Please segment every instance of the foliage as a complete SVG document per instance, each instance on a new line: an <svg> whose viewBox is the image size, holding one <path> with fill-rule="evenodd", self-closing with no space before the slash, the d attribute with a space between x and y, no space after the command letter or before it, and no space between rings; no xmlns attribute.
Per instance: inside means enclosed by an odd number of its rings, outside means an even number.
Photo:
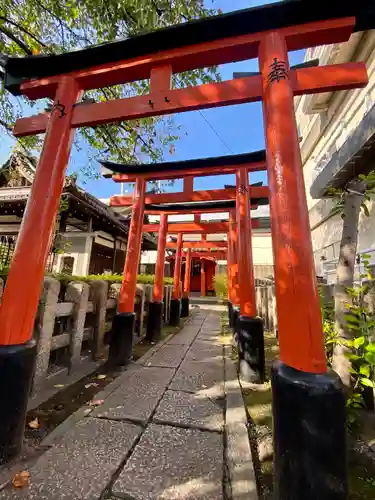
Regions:
<svg viewBox="0 0 375 500"><path fill-rule="evenodd" d="M220 274L216 274L214 277L214 286L215 288L216 296L225 301L228 297L228 280L227 275L226 273L222 273Z"/></svg>
<svg viewBox="0 0 375 500"><path fill-rule="evenodd" d="M205 8L203 0L108 0L104 2L100 0L0 0L0 54L14 56L60 53L135 35L162 27L216 14L215 10ZM136 163L141 157L147 156L153 161L161 160L167 148L172 155L175 149L174 143L178 138L179 127L175 125L171 117L165 118L146 118L134 121L80 129L76 136L75 147L80 148L82 137L89 146L89 165L84 167L86 173L91 173L92 161L101 156L110 156L113 160ZM145 94L149 89L149 80L143 80L124 85L114 86L87 92L84 97L99 102L113 99ZM36 105L21 98L15 98L1 88L0 93L0 124L5 130L10 131L15 120L23 114L23 104ZM219 78L216 68L208 68L175 75L173 81L174 87L183 87L201 82L206 83ZM37 137L22 139L26 147L32 149L38 146ZM44 106L51 105L46 101Z"/></svg>
<svg viewBox="0 0 375 500"><path fill-rule="evenodd" d="M364 214L368 217L370 215L367 204L375 194L375 171L371 171L368 175L361 174L358 176L358 180L363 182L364 192L355 193L364 198L361 204L361 208ZM343 188L330 188L328 191L329 195L335 198L336 202L330 213L331 217L335 215L340 214L343 219L345 216L344 211L345 203L345 199L348 194L353 192L348 185Z"/></svg>
<svg viewBox="0 0 375 500"><path fill-rule="evenodd" d="M323 324L323 330L324 334L326 351L327 362L330 367L332 363L333 351L334 347L338 341L338 337L337 333L335 329L334 316L334 305L332 301L325 301L325 297L321 288L319 290L322 316Z"/></svg>
<svg viewBox="0 0 375 500"><path fill-rule="evenodd" d="M88 282L96 280L102 280L115 283L122 283L123 279L123 276L119 274L103 274L83 276L77 276L60 273L53 273L52 276L60 281L68 282L73 281L77 281ZM137 277L137 284L154 284L154 275L139 274ZM173 278L165 277L164 280L164 284L169 285L173 285Z"/></svg>
<svg viewBox="0 0 375 500"><path fill-rule="evenodd" d="M324 329L328 363L331 364L333 347L338 344L343 345L349 349L347 355L352 364L351 368L352 384L353 390L348 400L348 406L356 408L363 406L363 399L362 394L365 387L375 388L373 377L375 366L375 322L371 316L366 300L371 288L370 282L372 277L369 265L369 261L370 255L362 253L360 261L363 266L363 271L360 275L361 283L347 289L347 293L351 300L346 305L346 311L345 318L346 324L352 335L352 339L344 339L340 338L335 331L332 308L329 304L322 307Z"/></svg>
<svg viewBox="0 0 375 500"><path fill-rule="evenodd" d="M116 283L121 283L123 279L123 276L119 274L101 274L95 275L79 276L61 273L46 273L46 275L51 276L60 281L65 283L73 281L88 282L95 280L102 280L111 282ZM138 274L137 279L137 284L154 284L154 275ZM0 269L0 277L6 280L9 270L9 266ZM169 277L164 277L164 285L173 285L173 278Z"/></svg>

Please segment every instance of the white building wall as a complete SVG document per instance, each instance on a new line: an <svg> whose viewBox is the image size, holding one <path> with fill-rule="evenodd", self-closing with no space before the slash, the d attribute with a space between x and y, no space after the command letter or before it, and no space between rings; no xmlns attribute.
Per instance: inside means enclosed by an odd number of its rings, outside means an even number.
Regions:
<svg viewBox="0 0 375 500"><path fill-rule="evenodd" d="M352 61L365 61L369 76L369 83L367 87L360 89L300 97L295 100L297 124L302 138L301 149L303 163L306 193L310 215L310 222L312 230L312 240L317 274L321 275L325 268L330 270L331 281L334 280L334 272L338 255L343 223L340 216L329 217L329 213L333 205L331 201L324 202L310 197L310 188L315 178L328 162L332 154L340 148L348 137L360 123L364 116L375 105L375 29L365 33L354 34L349 41L343 44L338 44L308 49L305 60L313 59L319 57L320 65L335 64ZM369 203L370 217L365 217L363 213L360 218L358 248L359 252L374 250L375 257L375 203Z"/></svg>

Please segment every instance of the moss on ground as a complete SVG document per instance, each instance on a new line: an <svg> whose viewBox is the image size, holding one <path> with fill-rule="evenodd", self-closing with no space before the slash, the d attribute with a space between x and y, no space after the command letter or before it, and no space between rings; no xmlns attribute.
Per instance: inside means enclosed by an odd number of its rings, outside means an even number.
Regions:
<svg viewBox="0 0 375 500"><path fill-rule="evenodd" d="M221 326L220 337L219 339L222 345L231 345L232 341L233 335L232 329L229 326L229 321L227 309L221 313Z"/></svg>
<svg viewBox="0 0 375 500"><path fill-rule="evenodd" d="M349 500L373 500L375 497L375 479L371 471L362 465L350 467L349 473L349 477L350 493Z"/></svg>
<svg viewBox="0 0 375 500"><path fill-rule="evenodd" d="M254 437L256 441L252 448L258 450L258 457L255 457L255 468L257 471L260 490L262 500L270 500L272 496L273 471L272 454L269 444L272 437L272 393L270 381L271 368L274 361L279 358L279 351L277 339L273 333L265 331L266 383L252 388L243 387L243 394L249 417L250 435ZM348 500L373 500L375 497L375 479L373 473L364 466L360 464L352 464L349 469L349 484L350 492ZM222 317L222 331L221 338L225 339L232 336L232 332L229 328L227 314L223 312Z"/></svg>

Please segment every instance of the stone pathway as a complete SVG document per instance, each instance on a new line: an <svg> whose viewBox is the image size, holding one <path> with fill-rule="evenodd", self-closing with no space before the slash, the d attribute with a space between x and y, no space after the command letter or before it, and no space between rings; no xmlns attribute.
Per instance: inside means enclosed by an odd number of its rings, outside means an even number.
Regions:
<svg viewBox="0 0 375 500"><path fill-rule="evenodd" d="M257 496L246 426L246 417L241 394L233 363L227 355L226 348L219 342L220 312L199 309L180 333L157 345L106 388L97 398L105 401L96 408L82 408L53 432L44 443L49 448L30 469L30 482L29 487L15 490L9 485L0 492L0 500L110 500L256 500Z"/></svg>

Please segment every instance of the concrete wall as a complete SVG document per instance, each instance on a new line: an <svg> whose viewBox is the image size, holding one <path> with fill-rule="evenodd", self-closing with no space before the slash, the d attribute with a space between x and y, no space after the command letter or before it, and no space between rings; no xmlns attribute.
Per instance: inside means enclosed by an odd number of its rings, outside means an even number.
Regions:
<svg viewBox="0 0 375 500"><path fill-rule="evenodd" d="M337 44L307 49L306 60L313 59L319 57L321 65L342 63L352 61L362 61L366 62L369 75L369 84L366 88L347 91L300 97L295 99L297 124L302 138L301 147L307 199L309 208L313 247L317 274L319 275L329 271L331 278L334 274L342 231L342 220L340 216L330 217L330 211L333 205L331 200L323 200L313 199L310 194L311 185L316 177L329 161L333 153L339 149L360 123L364 116L375 104L375 29L365 33L356 33L345 44ZM375 203L369 203L370 217L361 216L359 226L359 252L375 250Z"/></svg>

